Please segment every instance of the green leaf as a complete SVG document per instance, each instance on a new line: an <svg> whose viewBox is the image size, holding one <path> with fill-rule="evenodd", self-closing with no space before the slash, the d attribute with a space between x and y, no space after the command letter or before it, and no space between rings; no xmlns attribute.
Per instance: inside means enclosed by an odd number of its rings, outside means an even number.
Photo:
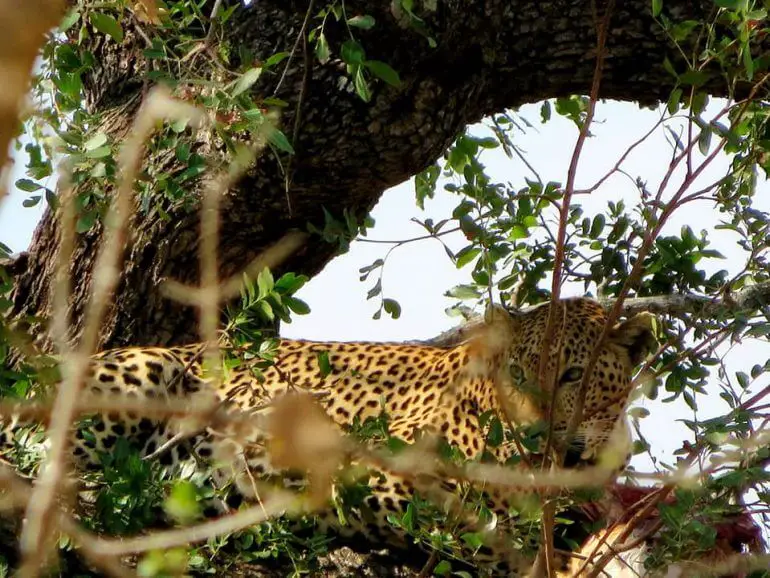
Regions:
<svg viewBox="0 0 770 578"><path fill-rule="evenodd" d="M385 298L383 301L383 308L394 320L399 318L401 314L401 307L399 303L393 299Z"/></svg>
<svg viewBox="0 0 770 578"><path fill-rule="evenodd" d="M743 63L745 70L747 78L750 82L753 78L754 74L754 63L751 54L750 48L748 44L743 47Z"/></svg>
<svg viewBox="0 0 770 578"><path fill-rule="evenodd" d="M736 373L736 378L739 384L742 389L746 389L750 384L750 380L748 376L745 372L740 372L740 371Z"/></svg>
<svg viewBox="0 0 770 578"><path fill-rule="evenodd" d="M667 110L670 115L674 114L678 111L681 98L683 92L681 88L675 88L671 93L668 100L667 106Z"/></svg>
<svg viewBox="0 0 770 578"><path fill-rule="evenodd" d="M308 280L308 277L289 272L281 276L275 283L275 289L283 294L290 295L294 294L305 285Z"/></svg>
<svg viewBox="0 0 770 578"><path fill-rule="evenodd" d="M381 285L381 281L382 280L378 279L374 286L367 292L367 296L366 299L368 300L380 294L382 289Z"/></svg>
<svg viewBox="0 0 770 578"><path fill-rule="evenodd" d="M257 302L256 306L261 312L266 319L270 321L273 321L275 317L275 313L272 307L268 302L263 300Z"/></svg>
<svg viewBox="0 0 770 578"><path fill-rule="evenodd" d="M296 297L284 297L284 301L291 311L299 315L305 315L310 313L310 308L306 302L297 298Z"/></svg>
<svg viewBox="0 0 770 578"><path fill-rule="evenodd" d="M83 147L86 151L90 151L98 148L102 146L107 143L107 135L103 132L99 132L84 143Z"/></svg>
<svg viewBox="0 0 770 578"><path fill-rule="evenodd" d="M275 127L271 127L267 132L267 138L268 142L279 150L290 154L294 154L294 149L284 133Z"/></svg>
<svg viewBox="0 0 770 578"><path fill-rule="evenodd" d="M88 231L93 225L96 219L96 214L90 211L81 215L78 219L76 223L76 229L77 233L84 233Z"/></svg>
<svg viewBox="0 0 770 578"><path fill-rule="evenodd" d="M384 264L384 260L378 257L374 262L367 266L365 266L359 269L360 276L359 280L362 282L366 280L371 272L380 267Z"/></svg>
<svg viewBox="0 0 770 578"><path fill-rule="evenodd" d="M75 9L71 9L67 14L62 20L59 25L59 32L65 32L70 29L73 25L79 21L81 15L79 11Z"/></svg>
<svg viewBox="0 0 770 578"><path fill-rule="evenodd" d="M262 67L255 67L250 69L243 74L235 82L231 94L232 97L236 97L250 88L259 78L262 71Z"/></svg>
<svg viewBox="0 0 770 578"><path fill-rule="evenodd" d="M328 42L323 32L322 31L316 42L315 47L315 54L320 63L323 64L327 63L330 57L330 51Z"/></svg>
<svg viewBox="0 0 770 578"><path fill-rule="evenodd" d="M675 78L678 78L678 75L673 67L673 66L668 57L665 57L663 62L663 66L665 70Z"/></svg>
<svg viewBox="0 0 770 578"><path fill-rule="evenodd" d="M34 192L43 188L42 186L35 182L29 179L20 179L15 182L15 186L20 190L26 192Z"/></svg>
<svg viewBox="0 0 770 578"><path fill-rule="evenodd" d="M57 88L65 95L73 99L79 99L82 86L82 81L78 73L69 73L61 72L58 76L54 76L52 80Z"/></svg>
<svg viewBox="0 0 770 578"><path fill-rule="evenodd" d="M712 131L708 126L703 128L700 132L698 136L698 144L699 150L704 156L708 154L710 147Z"/></svg>
<svg viewBox="0 0 770 578"><path fill-rule="evenodd" d="M691 100L690 105L691 112L695 115L700 115L705 109L707 105L709 100L709 96L706 92L702 91L697 91L693 96Z"/></svg>
<svg viewBox="0 0 770 578"><path fill-rule="evenodd" d="M45 191L46 201L53 210L57 209L59 205L59 201L57 196L55 192L50 189L46 188Z"/></svg>
<svg viewBox="0 0 770 578"><path fill-rule="evenodd" d="M200 510L197 498L195 485L189 481L183 480L175 483L169 496L165 502L165 510L171 517L184 524L194 521L200 515Z"/></svg>
<svg viewBox="0 0 770 578"><path fill-rule="evenodd" d="M273 276L269 269L266 266L259 274L257 278L257 286L259 290L258 298L261 299L265 298L272 291L274 287L274 281Z"/></svg>
<svg viewBox="0 0 770 578"><path fill-rule="evenodd" d="M504 438L502 425L499 419L495 417L491 419L489 431L487 435L487 442L489 446L494 447L498 447L502 443Z"/></svg>
<svg viewBox="0 0 770 578"><path fill-rule="evenodd" d="M375 20L373 16L366 14L368 15L358 15L351 18L347 20L347 24L352 27L368 30L375 26Z"/></svg>
<svg viewBox="0 0 770 578"><path fill-rule="evenodd" d="M26 199L22 202L23 207L28 208L36 206L39 202L42 197L41 195L35 195Z"/></svg>
<svg viewBox="0 0 770 578"><path fill-rule="evenodd" d="M417 174L414 181L415 187L416 202L418 207L424 211L424 202L427 197L431 199L434 197L437 181L441 171L440 167L436 164L430 166L423 171Z"/></svg>
<svg viewBox="0 0 770 578"><path fill-rule="evenodd" d="M332 368L330 363L328 351L323 351L318 353L317 358L321 375L322 379L326 377L331 373Z"/></svg>
<svg viewBox="0 0 770 578"><path fill-rule="evenodd" d="M369 60L364 63L367 68L377 77L384 81L391 86L398 87L401 83L398 73L386 63L378 60Z"/></svg>
<svg viewBox="0 0 770 578"><path fill-rule="evenodd" d="M461 539L469 546L474 549L477 549L484 545L480 533L465 533L461 535Z"/></svg>
<svg viewBox="0 0 770 578"><path fill-rule="evenodd" d="M675 42L680 43L686 40L701 23L696 20L686 20L675 25L670 32L672 37Z"/></svg>
<svg viewBox="0 0 770 578"><path fill-rule="evenodd" d="M356 40L349 39L342 44L341 51L341 57L344 62L351 65L362 65L365 60L365 53L363 48Z"/></svg>
<svg viewBox="0 0 770 578"><path fill-rule="evenodd" d="M107 145L105 145L91 150L87 150L85 154L87 158L95 159L109 157L112 153L111 148Z"/></svg>
<svg viewBox="0 0 770 578"><path fill-rule="evenodd" d="M364 74L364 68L358 67L355 72L354 82L355 86L356 92L359 96L364 102L369 102L371 99L371 91L368 84Z"/></svg>
<svg viewBox="0 0 770 578"><path fill-rule="evenodd" d="M459 285L449 290L446 294L447 296L452 297L459 299L467 299L478 298L481 294L479 290L472 286L468 285Z"/></svg>
<svg viewBox="0 0 770 578"><path fill-rule="evenodd" d="M279 63L289 56L291 52L282 51L284 52L279 52L270 56L263 64L263 68L269 68Z"/></svg>
<svg viewBox="0 0 770 578"><path fill-rule="evenodd" d="M660 15L662 8L662 4L663 4L662 0L652 0L652 15L655 19L656 18Z"/></svg>
<svg viewBox="0 0 770 578"><path fill-rule="evenodd" d="M628 410L629 416L633 418L640 419L647 417L650 413L649 410L643 407L633 407Z"/></svg>
<svg viewBox="0 0 770 578"><path fill-rule="evenodd" d="M550 101L547 100L542 103L540 110L541 117L541 121L544 123L550 120L551 116L551 106Z"/></svg>
<svg viewBox="0 0 770 578"><path fill-rule="evenodd" d="M113 17L107 14L98 12L92 12L89 17L91 23L98 31L111 37L115 42L120 43L123 41L124 35L122 27L118 21Z"/></svg>
<svg viewBox="0 0 770 578"><path fill-rule="evenodd" d="M594 217L589 234L590 239L597 239L602 232L604 228L605 224L605 218L603 214L599 214Z"/></svg>
<svg viewBox="0 0 770 578"><path fill-rule="evenodd" d="M474 260L481 252L481 248L470 245L471 246L466 247L459 252L456 257L456 266L458 269L463 267Z"/></svg>
<svg viewBox="0 0 770 578"><path fill-rule="evenodd" d="M703 71L699 70L688 70L679 76L679 82L684 85L690 85L698 87L704 84L709 78L709 74Z"/></svg>
<svg viewBox="0 0 770 578"><path fill-rule="evenodd" d="M530 235L528 228L518 223L513 225L510 232L508 236L509 240L516 240L526 238Z"/></svg>

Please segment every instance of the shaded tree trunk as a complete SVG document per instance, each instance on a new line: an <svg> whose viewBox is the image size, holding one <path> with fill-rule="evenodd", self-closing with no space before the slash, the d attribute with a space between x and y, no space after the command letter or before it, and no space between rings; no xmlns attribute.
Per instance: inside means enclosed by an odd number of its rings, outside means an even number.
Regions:
<svg viewBox="0 0 770 578"><path fill-rule="evenodd" d="M383 191L433 163L465 126L491 113L548 97L589 92L596 50L596 18L589 0L556 0L552 1L465 2L441 1L433 11L423 8L418 12L438 47L430 49L427 40L406 23L406 16L395 7L399 2L346 1L347 15L370 14L377 20L373 29L355 31L369 58L385 61L398 71L403 83L397 88L376 82L371 103L362 102L349 85L342 62L332 59L323 65L299 43L282 84L277 88L278 74L264 74L253 90L263 96L276 95L288 103L280 123L286 135L295 137L289 191L275 157L266 153L224 200L220 246L221 275L233 274L291 228L305 229L308 223L323 225L323 207L338 218L346 209L360 218L372 208ZM102 332L103 345L185 343L196 338L196 313L162 298L157 287L163 279L173 278L190 283L197 281L199 225L196 209L176 209L166 222L144 213L136 214L133 237L115 303ZM668 49L663 33L650 16L648 0L627 0L613 7L601 96L650 103L666 97L673 79L660 66ZM97 63L84 80L85 100L90 111L106 113L106 129L118 138L125 132L146 88L143 37L125 20L126 40L120 46L98 34L88 41ZM266 0L238 7L221 32L233 55L243 45L260 61L280 51L291 52L302 26L309 3ZM49 314L49 287L58 240L56 217L48 211L35 233L25 271L17 277L14 314ZM71 317L77 333L81 328L83 306L89 293L92 262L101 237L98 227L79 237L72 268L76 284ZM314 236L283 268L313 276L335 255L337 247ZM679 18L699 18L714 6L705 2L665 2L666 9ZM325 29L334 56L348 35L344 27L328 19Z"/></svg>

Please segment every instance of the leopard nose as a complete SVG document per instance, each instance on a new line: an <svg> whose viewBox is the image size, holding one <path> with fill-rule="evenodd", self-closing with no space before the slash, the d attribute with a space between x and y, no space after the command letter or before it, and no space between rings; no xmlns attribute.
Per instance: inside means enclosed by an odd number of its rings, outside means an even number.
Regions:
<svg viewBox="0 0 770 578"><path fill-rule="evenodd" d="M575 439L568 449L565 456L564 463L564 468L574 468L579 465L587 462L581 457L586 448L585 446L585 442L576 440Z"/></svg>

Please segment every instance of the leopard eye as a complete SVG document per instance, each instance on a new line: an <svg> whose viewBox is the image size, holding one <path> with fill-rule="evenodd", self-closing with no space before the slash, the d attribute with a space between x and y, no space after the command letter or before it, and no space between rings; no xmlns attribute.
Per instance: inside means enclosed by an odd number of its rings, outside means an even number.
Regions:
<svg viewBox="0 0 770 578"><path fill-rule="evenodd" d="M524 372L521 366L514 363L510 363L509 368L510 375L514 380L515 382L519 382L523 380L524 376Z"/></svg>
<svg viewBox="0 0 770 578"><path fill-rule="evenodd" d="M560 382L562 384L571 382L575 382L581 380L583 376L583 368L579 367L572 367L565 371L562 375Z"/></svg>

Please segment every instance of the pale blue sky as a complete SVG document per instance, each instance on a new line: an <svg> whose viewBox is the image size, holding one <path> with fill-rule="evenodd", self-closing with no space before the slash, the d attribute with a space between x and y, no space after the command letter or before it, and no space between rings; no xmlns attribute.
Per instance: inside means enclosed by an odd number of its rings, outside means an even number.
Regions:
<svg viewBox="0 0 770 578"><path fill-rule="evenodd" d="M282 330L285 336L324 340L396 340L429 338L456 324L443 310L455 301L444 297L443 293L456 284L467 281L470 269L457 271L437 241L426 240L397 249L387 262L383 282L385 295L399 300L403 308L402 318L394 322L385 314L379 322L371 319L377 303L364 299L375 277L362 284L358 280L358 269L385 255L388 245L353 243L349 252L333 261L303 289L300 295L312 308L311 314L297 318ZM587 141L577 175L577 188L588 187L606 173L630 144L643 135L657 120L658 112L639 108L631 103L610 103L600 104L592 131L595 136ZM440 219L448 217L458 198L442 192L427 203L424 213L415 207L413 185L408 181L387 191L372 213L378 224L369 232L369 239L401 240L425 234L423 229L410 221L411 217ZM544 126L539 124L539 105L524 106L520 111L535 127L516 140L544 179L564 182L577 133L572 124L558 116ZM683 224L689 224L696 233L707 228L715 245L728 259L709 264L711 270L725 268L733 272L742 265L745 255L737 246L731 233L712 231L720 216L708 202L691 204L671 220L667 231L676 233ZM668 457L690 434L675 420L683 418L692 419L692 412L683 403L665 404L641 401L653 414L642 422L645 434L653 445L653 455ZM28 194L13 191L0 209L0 239L17 251L26 249L43 204L33 209L21 208L21 202ZM623 169L633 177L641 176L654 190L668 166L672 148L659 130L630 156ZM637 191L626 176L615 175L593 194L576 198L588 214L603 210L608 200L627 199L630 204L637 200ZM525 166L518 160L509 160L498 150L485 157L484 161L493 177L520 187L529 175ZM768 343L747 340L731 349L728 359L731 370L748 370L755 363L763 364L770 355ZM709 400L702 403L699 416L703 418L725 412L723 401L712 395ZM723 174L729 161L722 157L699 182L710 182ZM468 244L460 234L444 237L444 241L455 250ZM763 180L757 209L768 210L767 185ZM634 464L641 469L649 468L649 461L641 455ZM753 390L767 385L770 380L763 376Z"/></svg>

